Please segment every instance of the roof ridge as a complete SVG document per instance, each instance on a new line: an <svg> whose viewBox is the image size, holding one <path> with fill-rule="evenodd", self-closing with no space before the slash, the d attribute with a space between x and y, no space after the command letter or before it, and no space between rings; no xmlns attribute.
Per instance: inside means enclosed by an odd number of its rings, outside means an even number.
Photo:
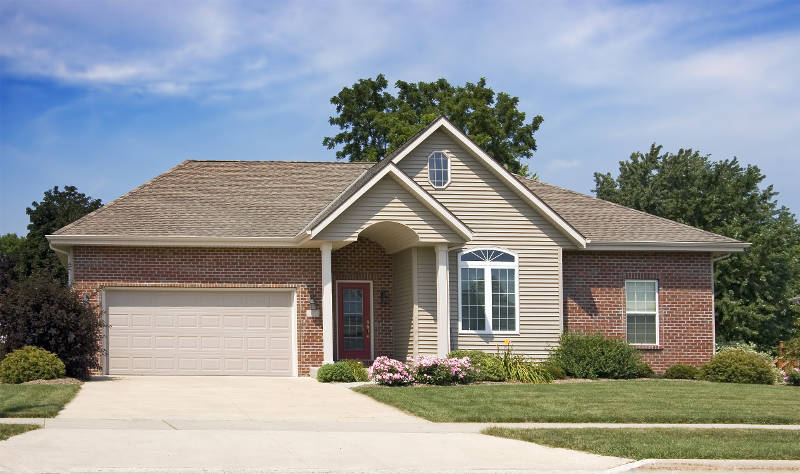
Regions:
<svg viewBox="0 0 800 474"><path fill-rule="evenodd" d="M188 159L183 162L210 163L218 162L221 163L280 163L303 164L322 164L345 165L375 165L375 162L356 162L320 161L285 160L216 160L218 159L210 160Z"/></svg>
<svg viewBox="0 0 800 474"><path fill-rule="evenodd" d="M187 159L169 169L165 172L154 177L124 194L95 210L87 214L65 226L55 231L54 234L57 234L70 228L91 217L102 213L123 199L158 181L162 178L183 166L192 161Z"/></svg>
<svg viewBox="0 0 800 474"><path fill-rule="evenodd" d="M738 241L737 239L712 232L687 224L660 216L643 211L607 200L585 194L566 188L541 181L531 179L527 177L516 175L525 180L528 181L558 189L562 191L583 197L603 202L619 208L621 208L651 217L674 224L675 224L714 236Z"/></svg>

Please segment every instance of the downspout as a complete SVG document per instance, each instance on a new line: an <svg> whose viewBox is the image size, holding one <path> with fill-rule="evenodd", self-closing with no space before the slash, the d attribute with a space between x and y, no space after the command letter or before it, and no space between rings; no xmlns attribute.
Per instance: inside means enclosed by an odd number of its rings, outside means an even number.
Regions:
<svg viewBox="0 0 800 474"><path fill-rule="evenodd" d="M714 264L718 261L728 258L732 253L727 253L713 258L711 258L711 275L712 297L712 324L713 344L712 353L716 355L716 320L715 283Z"/></svg>

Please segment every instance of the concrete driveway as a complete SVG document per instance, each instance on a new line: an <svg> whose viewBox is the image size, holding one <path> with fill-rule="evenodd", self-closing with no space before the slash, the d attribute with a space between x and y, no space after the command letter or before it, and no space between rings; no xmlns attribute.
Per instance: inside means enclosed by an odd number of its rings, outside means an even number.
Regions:
<svg viewBox="0 0 800 474"><path fill-rule="evenodd" d="M212 377L127 377L96 380L85 384L76 398L54 420L48 420L43 428L0 442L0 471L23 472L95 472L102 471L129 472L265 471L326 472L443 472L504 471L525 472L548 471L603 471L630 461L480 435L472 425L437 424L413 417L356 393L342 385L322 384L307 378Z"/></svg>

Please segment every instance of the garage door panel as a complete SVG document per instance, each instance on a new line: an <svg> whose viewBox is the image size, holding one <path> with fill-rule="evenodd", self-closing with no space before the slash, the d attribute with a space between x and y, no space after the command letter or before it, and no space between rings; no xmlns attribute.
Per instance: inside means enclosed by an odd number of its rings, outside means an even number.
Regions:
<svg viewBox="0 0 800 474"><path fill-rule="evenodd" d="M292 298L290 292L245 292L113 291L106 292L109 316L109 370L111 374L148 374L291 375L292 364L291 331Z"/></svg>

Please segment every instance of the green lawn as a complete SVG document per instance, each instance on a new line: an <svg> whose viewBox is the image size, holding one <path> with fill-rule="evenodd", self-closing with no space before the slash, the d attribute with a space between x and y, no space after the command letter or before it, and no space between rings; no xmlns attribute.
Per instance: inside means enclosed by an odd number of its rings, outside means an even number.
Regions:
<svg viewBox="0 0 800 474"><path fill-rule="evenodd" d="M628 381L602 381L587 383L547 384L476 385L444 387L432 386L388 387L368 385L354 388L356 391L415 415L437 422L640 422L663 423L735 423L800 424L800 387L712 383L705 382L658 380L632 380Z"/></svg>
<svg viewBox="0 0 800 474"><path fill-rule="evenodd" d="M73 398L81 387L77 385L5 385L0 385L0 417L33 418L53 417L60 411L63 406Z"/></svg>
<svg viewBox="0 0 800 474"><path fill-rule="evenodd" d="M0 424L0 441L5 440L15 435L21 434L25 432L39 428L39 425L23 424Z"/></svg>
<svg viewBox="0 0 800 474"><path fill-rule="evenodd" d="M639 429L515 429L492 427L482 432L490 435L521 440L554 447L573 449L604 455L637 459L663 458L668 459L752 459L791 460L800 459L800 431L749 429Z"/></svg>

